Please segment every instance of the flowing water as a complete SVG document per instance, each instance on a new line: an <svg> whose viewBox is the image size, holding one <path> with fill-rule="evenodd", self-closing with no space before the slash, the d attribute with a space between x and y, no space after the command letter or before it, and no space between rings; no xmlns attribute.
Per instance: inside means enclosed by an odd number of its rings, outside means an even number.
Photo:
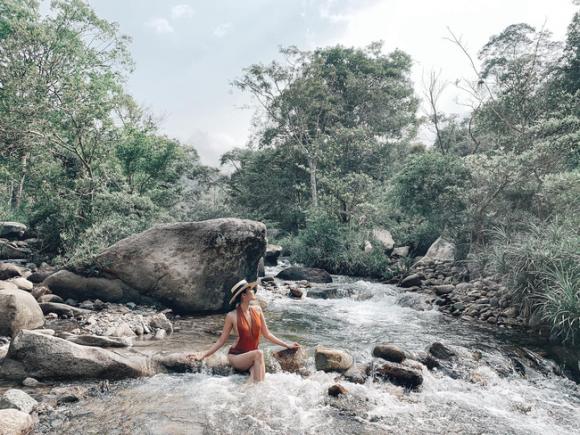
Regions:
<svg viewBox="0 0 580 435"><path fill-rule="evenodd" d="M270 330L282 339L298 341L309 350L313 367L312 350L317 343L349 350L358 362L369 361L373 345L383 342L395 343L410 351L419 351L435 341L465 348L465 354L478 351L480 358L455 379L442 373L424 371L424 385L414 393L382 382L361 385L340 381L350 393L341 399L329 398L327 391L338 375L316 372L307 377L285 373L268 374L264 383L251 385L242 374L223 377L206 374L174 374L121 382L114 385L110 394L86 399L69 407L66 418L54 423L50 433L67 434L248 434L317 434L452 433L553 434L580 433L580 393L577 384L563 377L527 365L525 377L515 369L512 356L521 344L521 338L507 331L499 335L496 329L484 329L444 316L436 311L417 311L396 304L402 290L386 285L336 276L334 285L351 296L338 299L312 299L294 300L264 291L262 295L269 303L265 312ZM222 316L210 318L205 337L200 330L201 319L181 319L176 323L180 329L163 345L170 350L192 350L204 342L206 348L221 326ZM263 343L262 347L267 351L276 347Z"/></svg>

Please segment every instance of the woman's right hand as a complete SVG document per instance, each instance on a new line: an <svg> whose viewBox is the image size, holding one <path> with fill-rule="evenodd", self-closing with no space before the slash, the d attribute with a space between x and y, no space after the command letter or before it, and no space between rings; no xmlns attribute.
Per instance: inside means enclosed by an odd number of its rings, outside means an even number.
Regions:
<svg viewBox="0 0 580 435"><path fill-rule="evenodd" d="M187 360L190 362L194 362L203 360L204 359L204 355L202 353L198 352L197 353L193 353L187 356Z"/></svg>

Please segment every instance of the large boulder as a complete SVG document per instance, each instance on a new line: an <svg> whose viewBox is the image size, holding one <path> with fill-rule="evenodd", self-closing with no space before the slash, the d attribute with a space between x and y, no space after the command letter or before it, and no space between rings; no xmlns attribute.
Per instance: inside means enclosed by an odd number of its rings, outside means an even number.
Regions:
<svg viewBox="0 0 580 435"><path fill-rule="evenodd" d="M454 261L455 257L456 248L454 244L446 240L441 237L439 237L430 247L425 255L420 262L437 261Z"/></svg>
<svg viewBox="0 0 580 435"><path fill-rule="evenodd" d="M290 281L300 281L305 280L310 282L319 283L331 283L332 279L331 275L326 271L322 269L296 266L292 266L283 270L277 274L277 278Z"/></svg>
<svg viewBox="0 0 580 435"><path fill-rule="evenodd" d="M373 237L380 243L384 250L389 251L393 249L395 245L395 242L389 230L377 228L372 231Z"/></svg>
<svg viewBox="0 0 580 435"><path fill-rule="evenodd" d="M182 313L198 313L223 312L229 310L230 288L241 279L256 280L258 260L264 255L266 244L266 227L260 222L236 219L215 219L205 221L159 225L118 242L96 257L95 266L105 277L120 280L125 285L123 298L138 302L140 296L156 300ZM128 289L135 290L131 294Z"/></svg>
<svg viewBox="0 0 580 435"><path fill-rule="evenodd" d="M0 222L0 237L12 239L13 238L19 238L23 237L27 229L26 225L16 222Z"/></svg>
<svg viewBox="0 0 580 435"><path fill-rule="evenodd" d="M113 302L121 302L128 290L121 280L91 277L84 277L69 271L61 270L47 277L44 283L52 292L66 300L70 298L75 300L98 299Z"/></svg>
<svg viewBox="0 0 580 435"><path fill-rule="evenodd" d="M130 358L104 349L79 345L63 339L33 331L23 330L11 342L8 353L0 366L0 378L15 380L22 380L29 377L41 380L48 379L110 379L133 378L151 374L150 365L147 359L139 354Z"/></svg>
<svg viewBox="0 0 580 435"><path fill-rule="evenodd" d="M19 246L16 244L5 239L0 239L0 260L17 259L28 259L31 255L31 251L26 247Z"/></svg>
<svg viewBox="0 0 580 435"><path fill-rule="evenodd" d="M0 290L0 336L11 336L16 335L21 329L33 329L42 327L44 324L44 315L39 305L32 295L24 291L16 289L8 289Z"/></svg>
<svg viewBox="0 0 580 435"><path fill-rule="evenodd" d="M34 428L35 422L33 418L27 413L14 409L4 409L0 411L0 435L26 435L31 433Z"/></svg>
<svg viewBox="0 0 580 435"><path fill-rule="evenodd" d="M345 351L328 348L320 345L315 348L315 365L317 370L321 370L327 372L332 372L332 371L344 373L353 365L353 357Z"/></svg>
<svg viewBox="0 0 580 435"><path fill-rule="evenodd" d="M270 266L276 266L283 249L282 246L273 244L268 244L266 250L264 257L264 261L265 265Z"/></svg>

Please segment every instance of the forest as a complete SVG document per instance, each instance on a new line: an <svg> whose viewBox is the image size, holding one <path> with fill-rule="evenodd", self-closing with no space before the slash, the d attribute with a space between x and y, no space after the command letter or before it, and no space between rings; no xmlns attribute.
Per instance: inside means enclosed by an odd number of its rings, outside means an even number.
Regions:
<svg viewBox="0 0 580 435"><path fill-rule="evenodd" d="M424 84L411 82L412 57L399 49L388 53L379 41L362 48L331 46L308 51L286 46L270 64L252 64L232 75L232 88L251 97L255 107L253 134L247 146L229 151L221 157L222 169L204 166L194 148L162 133L154 115L138 105L125 88L133 67L129 41L116 24L102 19L82 0L53 0L50 15L42 14L38 0L1 0L0 9L0 220L24 222L34 232L40 258L70 269L89 263L91 257L117 241L159 223L238 217L266 222L270 242L282 245L295 262L336 273L386 280L402 272L441 235L458 246L458 260L485 275L499 275L524 313L539 313L563 342L578 343L580 332L580 11L571 17L565 40L555 40L547 30L516 22L494 36L472 56L452 30L447 37L473 68L472 76L447 84L434 72ZM388 228L399 246L409 246L409 258L395 262L381 249L365 250L365 241L374 244L373 229ZM464 113L443 113L440 96L452 85L461 88L470 104ZM417 134L420 127L432 130L433 143L421 143Z"/></svg>

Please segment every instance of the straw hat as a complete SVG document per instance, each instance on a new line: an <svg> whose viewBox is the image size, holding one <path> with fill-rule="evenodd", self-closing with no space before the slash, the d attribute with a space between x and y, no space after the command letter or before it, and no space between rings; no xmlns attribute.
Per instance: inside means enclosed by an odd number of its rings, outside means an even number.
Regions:
<svg viewBox="0 0 580 435"><path fill-rule="evenodd" d="M242 292L248 288L256 287L257 285L257 281L249 283L244 279L237 283L232 287L231 292L232 296L229 303L231 305L238 295Z"/></svg>

